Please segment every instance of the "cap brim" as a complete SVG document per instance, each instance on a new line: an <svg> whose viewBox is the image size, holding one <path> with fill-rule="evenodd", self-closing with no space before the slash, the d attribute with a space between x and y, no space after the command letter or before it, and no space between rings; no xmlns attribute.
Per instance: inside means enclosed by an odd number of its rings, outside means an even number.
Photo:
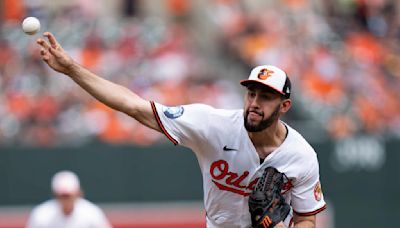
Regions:
<svg viewBox="0 0 400 228"><path fill-rule="evenodd" d="M240 84L246 87L251 84L260 84L267 87L272 89L277 92L283 95L287 95L278 89L272 86L261 82L257 80L253 80L245 79L247 80L242 80L241 79Z"/></svg>

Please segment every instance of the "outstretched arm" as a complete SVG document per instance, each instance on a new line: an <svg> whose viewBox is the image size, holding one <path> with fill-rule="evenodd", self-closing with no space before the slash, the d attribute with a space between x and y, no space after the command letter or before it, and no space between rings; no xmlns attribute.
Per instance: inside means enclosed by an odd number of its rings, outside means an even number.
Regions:
<svg viewBox="0 0 400 228"><path fill-rule="evenodd" d="M158 131L161 132L153 113L150 103L128 89L120 85L111 82L91 72L74 61L63 49L54 36L51 33L47 32L43 35L48 38L48 42L40 38L36 41L41 47L41 56L44 62L45 62L54 70L69 76L73 80L81 87L98 100L108 106L114 109L125 113L134 118L146 126Z"/></svg>

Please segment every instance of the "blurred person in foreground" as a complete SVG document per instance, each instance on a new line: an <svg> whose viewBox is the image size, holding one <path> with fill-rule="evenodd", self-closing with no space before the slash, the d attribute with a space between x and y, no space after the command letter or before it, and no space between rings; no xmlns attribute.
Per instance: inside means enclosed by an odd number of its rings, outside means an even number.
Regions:
<svg viewBox="0 0 400 228"><path fill-rule="evenodd" d="M69 76L72 80L97 99L111 108L125 113L148 127L164 134L171 142L191 148L196 155L203 175L204 200L207 227L244 227L299 227L308 228L315 227L316 215L326 208L319 179L319 165L315 151L299 133L279 118L291 108L291 85L286 73L277 67L268 65L255 67L251 72L248 80L240 81L246 89L244 109L232 110L216 109L204 104L197 104L169 107L143 99L128 89L104 79L78 64L66 53L51 33L45 32L48 42L40 38L36 42L42 47L40 52L43 60L54 70ZM263 171L271 167L286 177L274 195L280 195L279 202L271 201L267 210L263 210L262 216L255 216L251 201L257 181L262 179Z"/></svg>
<svg viewBox="0 0 400 228"><path fill-rule="evenodd" d="M54 195L54 199L49 200L35 207L32 211L27 224L26 228L111 228L111 226L103 212L99 207L85 199L82 198L82 193L79 180L76 174L70 171L60 171L53 176L51 184L52 191Z"/></svg>

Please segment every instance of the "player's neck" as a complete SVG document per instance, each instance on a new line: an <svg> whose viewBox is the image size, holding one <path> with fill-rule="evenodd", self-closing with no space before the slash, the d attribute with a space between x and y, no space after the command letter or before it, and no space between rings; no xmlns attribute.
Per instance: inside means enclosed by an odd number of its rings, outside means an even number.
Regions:
<svg viewBox="0 0 400 228"><path fill-rule="evenodd" d="M282 122L278 121L276 122L266 129L260 132L248 132L250 138L260 157L264 158L275 149L281 145L285 139L286 137L287 132L286 128Z"/></svg>

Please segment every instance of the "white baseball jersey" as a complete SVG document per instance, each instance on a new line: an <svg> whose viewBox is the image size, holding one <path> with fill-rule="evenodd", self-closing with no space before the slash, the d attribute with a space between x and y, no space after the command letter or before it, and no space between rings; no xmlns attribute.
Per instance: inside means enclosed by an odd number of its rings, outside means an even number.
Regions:
<svg viewBox="0 0 400 228"><path fill-rule="evenodd" d="M248 197L265 167L271 166L276 168L288 177L282 193L286 200L291 205L292 211L284 222L287 227L291 226L293 211L300 215L312 215L324 210L326 206L321 189L319 179L319 165L315 151L297 131L285 124L288 130L287 136L283 143L260 164L260 160L255 148L244 126L243 110L229 110L215 109L209 106L201 104L196 104L173 107L167 107L157 103L151 102L156 119L165 135L175 144L179 144L191 148L196 155L200 166L203 178L204 201L208 228L215 227L251 227L251 220L248 205Z"/></svg>
<svg viewBox="0 0 400 228"><path fill-rule="evenodd" d="M75 207L71 215L66 216L62 211L60 204L55 200L49 200L35 207L32 212L29 219L26 227L29 228L94 228L110 228L111 226L108 221L106 217L100 208L94 204L84 199L79 198L75 203Z"/></svg>

